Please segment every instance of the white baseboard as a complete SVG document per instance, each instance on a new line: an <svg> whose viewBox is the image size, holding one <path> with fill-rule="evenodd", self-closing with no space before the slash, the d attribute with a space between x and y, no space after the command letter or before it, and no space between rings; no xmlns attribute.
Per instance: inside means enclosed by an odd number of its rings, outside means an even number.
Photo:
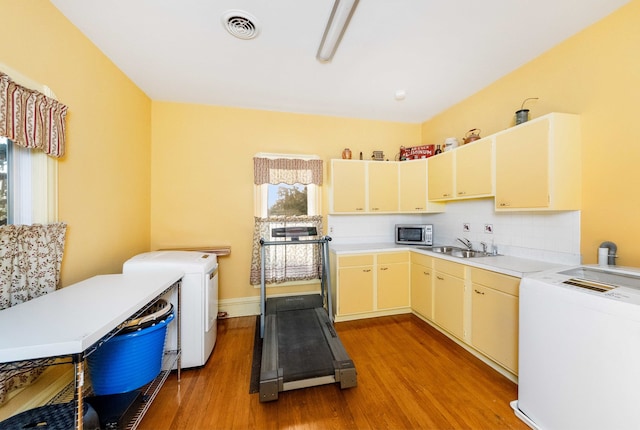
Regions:
<svg viewBox="0 0 640 430"><path fill-rule="evenodd" d="M219 312L226 312L226 317L237 317L259 315L260 313L260 297L243 297L245 298L226 299L220 300L218 306Z"/></svg>

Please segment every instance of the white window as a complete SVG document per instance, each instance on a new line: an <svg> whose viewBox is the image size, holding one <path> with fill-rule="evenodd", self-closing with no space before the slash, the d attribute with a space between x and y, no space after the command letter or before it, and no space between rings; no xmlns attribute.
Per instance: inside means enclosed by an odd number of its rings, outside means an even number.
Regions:
<svg viewBox="0 0 640 430"><path fill-rule="evenodd" d="M251 272L251 283L255 285L259 284L261 275L260 252L260 240L269 241L287 241L286 237L274 236L272 232L289 227L302 227L305 235L314 228L317 233L313 239L323 235L321 214L320 189L322 181L322 161L316 156L309 156L274 154L258 154L254 160L254 196L255 221L254 232L254 241ZM281 283L313 280L319 278L321 258L316 245L306 244L293 246L265 246L265 283Z"/></svg>
<svg viewBox="0 0 640 430"><path fill-rule="evenodd" d="M20 224L49 223L57 221L57 160L39 150L29 149L14 144L5 137L0 136L0 178L2 182L0 186L0 224ZM34 81L1 63L0 70L10 75L15 82L21 85L41 92L49 97L56 98L54 94L49 87Z"/></svg>

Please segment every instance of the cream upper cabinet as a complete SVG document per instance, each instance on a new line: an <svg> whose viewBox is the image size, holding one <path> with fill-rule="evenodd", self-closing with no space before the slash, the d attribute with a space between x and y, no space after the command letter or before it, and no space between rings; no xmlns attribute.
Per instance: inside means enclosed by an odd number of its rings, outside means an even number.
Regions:
<svg viewBox="0 0 640 430"><path fill-rule="evenodd" d="M427 159L414 160L404 161L399 163L399 186L400 212L406 213L415 212L419 213L430 212L443 212L446 206L442 203L434 203L429 201L428 196L427 183L428 179L427 175L428 163Z"/></svg>
<svg viewBox="0 0 640 430"><path fill-rule="evenodd" d="M453 179L454 151L448 151L428 158L428 194L429 200L451 200L454 196L454 183Z"/></svg>
<svg viewBox="0 0 640 430"><path fill-rule="evenodd" d="M454 150L455 160L455 198L469 198L488 197L493 196L494 192L493 187L493 164L494 160L493 151L493 142L494 138L490 136L465 145Z"/></svg>
<svg viewBox="0 0 640 430"><path fill-rule="evenodd" d="M367 185L367 163L363 161L353 160L332 160L331 165L332 207L331 212L336 213L364 213L366 209Z"/></svg>
<svg viewBox="0 0 640 430"><path fill-rule="evenodd" d="M398 200L398 188L399 182L398 163L392 162L375 161L368 163L368 192L369 200L368 208L370 212L398 212L399 207Z"/></svg>
<svg viewBox="0 0 640 430"><path fill-rule="evenodd" d="M495 207L497 211L520 210L579 210L581 205L581 163L580 122L579 115L552 113L501 132L495 135L495 174L496 178Z"/></svg>
<svg viewBox="0 0 640 430"><path fill-rule="evenodd" d="M471 332L471 345L517 375L518 351L518 304L519 278L475 268L471 268L472 295Z"/></svg>
<svg viewBox="0 0 640 430"><path fill-rule="evenodd" d="M433 320L433 299L432 276L432 258L421 254L411 253L411 307L416 312L429 320Z"/></svg>

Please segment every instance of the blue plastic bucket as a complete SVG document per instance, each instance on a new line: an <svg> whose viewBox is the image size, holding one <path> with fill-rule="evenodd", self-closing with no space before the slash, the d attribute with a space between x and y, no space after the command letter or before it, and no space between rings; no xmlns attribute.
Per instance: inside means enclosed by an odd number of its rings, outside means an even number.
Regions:
<svg viewBox="0 0 640 430"><path fill-rule="evenodd" d="M150 382L159 374L161 370L167 326L174 318L173 312L165 319L152 326L133 332L114 336L87 357L89 368L89 372L94 393L98 395L125 393L141 387Z"/></svg>

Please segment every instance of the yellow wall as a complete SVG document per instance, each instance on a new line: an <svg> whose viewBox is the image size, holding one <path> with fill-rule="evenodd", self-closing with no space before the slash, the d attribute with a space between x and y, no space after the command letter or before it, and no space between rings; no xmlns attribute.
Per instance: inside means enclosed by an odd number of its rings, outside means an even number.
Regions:
<svg viewBox="0 0 640 430"><path fill-rule="evenodd" d="M638 220L640 213L640 131L637 106L640 99L640 56L637 51L640 44L640 0L636 0L479 92L422 124L422 143L442 143L447 136L463 137L466 129L481 128L483 137L513 125L515 112L526 97L540 97L539 101L528 101L532 119L550 112L580 113L582 122L583 192L583 209L581 215L581 252L585 263L597 262L597 248L605 239L618 244L619 265L640 266L640 227Z"/></svg>
<svg viewBox="0 0 640 430"><path fill-rule="evenodd" d="M62 273L62 284L67 285L97 274L120 272L123 261L135 254L149 249L151 101L92 44L48 1L34 0L0 0L3 40L0 44L0 61L32 79L49 86L68 107L67 124L67 154L59 161L59 219L68 223L67 238Z"/></svg>
<svg viewBox="0 0 640 430"><path fill-rule="evenodd" d="M343 148L349 147L357 159L361 150L366 158L370 158L373 150L383 150L388 158L393 159L400 145L410 146L420 144L420 125L294 114L177 103L153 102L152 126L153 146L152 150L151 249L187 246L231 245L231 256L220 258L220 297L224 299L254 296L259 292L249 284L249 275L253 229L253 156L259 152L318 154L325 162L325 183L327 179L327 164L331 158L340 158ZM329 203L325 185L323 199L324 215Z"/></svg>

